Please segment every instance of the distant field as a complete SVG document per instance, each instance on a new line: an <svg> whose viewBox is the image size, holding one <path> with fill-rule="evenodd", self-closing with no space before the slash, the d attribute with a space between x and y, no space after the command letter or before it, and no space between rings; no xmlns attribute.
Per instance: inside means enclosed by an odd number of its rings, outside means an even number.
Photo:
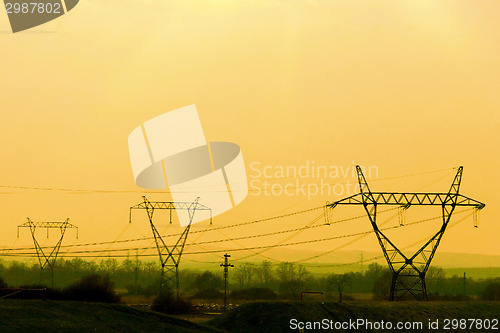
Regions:
<svg viewBox="0 0 500 333"><path fill-rule="evenodd" d="M479 279L483 279L500 277L500 267L442 267L446 274L446 277L451 277L455 275L462 277L465 271L469 278ZM368 265L362 266L342 266L342 264L337 264L338 266L331 267L326 264L322 267L319 263L317 267L307 268L310 272L317 275L330 274L334 273L337 274L341 274L351 272L360 272L367 269ZM387 268L387 264L381 260L379 263L385 268ZM441 267L438 265L434 265L430 267Z"/></svg>
<svg viewBox="0 0 500 333"><path fill-rule="evenodd" d="M463 276L464 272L467 274L467 277L477 279L484 279L491 278L500 277L500 267L468 267L464 268L445 268L444 270L449 278L454 275L461 277Z"/></svg>

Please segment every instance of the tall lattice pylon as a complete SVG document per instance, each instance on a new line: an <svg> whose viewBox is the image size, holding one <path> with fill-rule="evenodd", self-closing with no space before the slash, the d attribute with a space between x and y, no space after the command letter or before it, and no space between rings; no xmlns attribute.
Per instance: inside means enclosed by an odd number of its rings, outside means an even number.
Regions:
<svg viewBox="0 0 500 333"><path fill-rule="evenodd" d="M78 227L70 223L68 218L63 222L33 222L29 217L26 222L18 226L17 237L19 237L19 228L28 228L30 229L35 248L39 262L41 271L40 278L40 283L44 284L44 271L46 267L49 267L51 274L51 285L54 286L54 268L65 233L67 228L77 228L77 239L78 237ZM47 239L49 235L49 229L60 229L60 238L48 256L44 251L43 248L36 239L36 228L43 228L47 230Z"/></svg>
<svg viewBox="0 0 500 333"><path fill-rule="evenodd" d="M161 266L160 287L160 294L167 290L173 290L175 287L177 298L179 295L179 265L186 241L194 216L196 210L205 210L210 212L210 224L212 221L212 213L211 209L199 203L199 197L193 202L151 202L143 195L143 202L131 207L130 208L130 218L129 223L132 223L132 209L144 209L146 210L158 253ZM170 223L172 223L172 210L187 210L189 214L189 223L184 229L176 243L172 246L167 246L160 233L155 226L153 222L153 217L155 209L169 209Z"/></svg>
<svg viewBox="0 0 500 333"><path fill-rule="evenodd" d="M427 300L427 292L425 282L425 276L451 218L453 212L457 206L469 206L474 208L475 212L484 208L485 204L459 194L460 185L463 171L463 166L459 167L450 189L447 193L409 193L387 192L371 192L360 166L356 166L360 193L351 196L328 205L331 209L338 205L362 205L366 211L386 260L392 273L392 279L390 293L390 300L399 300L410 294L417 300ZM377 209L379 205L399 205L403 211L414 205L434 205L442 207L442 225L438 232L431 237L428 241L411 256L406 256L379 228L377 224ZM474 224L477 228L477 220Z"/></svg>

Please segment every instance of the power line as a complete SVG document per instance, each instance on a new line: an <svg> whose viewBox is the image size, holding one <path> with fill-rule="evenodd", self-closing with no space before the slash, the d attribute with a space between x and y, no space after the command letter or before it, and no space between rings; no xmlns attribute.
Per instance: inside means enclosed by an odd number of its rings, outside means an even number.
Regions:
<svg viewBox="0 0 500 333"><path fill-rule="evenodd" d="M331 225L332 224L337 224L362 218L366 215L360 215L339 220L333 221L328 224L310 225L312 223L316 222L323 217L323 213L312 220L308 225L298 228L284 230L267 233L250 235L233 238L225 238L207 241L195 242L186 244L186 246L194 246L224 242L255 238L264 237L287 233L307 230ZM101 249L74 251L67 251L64 253L100 253L117 252L154 249L157 247L152 246L115 249L105 248L107 249ZM3 249L6 251L30 250L29 246L23 248L17 248ZM91 244L110 244L127 241L125 239L120 241L116 241L96 243L88 243ZM216 228L212 229L207 229L201 230L198 232L204 233L212 230L216 230ZM397 207L382 211L379 213L383 213L397 209ZM80 246L85 244L75 244L73 245L67 245L67 247ZM151 239L149 236L147 239Z"/></svg>
<svg viewBox="0 0 500 333"><path fill-rule="evenodd" d="M0 185L1 188L24 190L46 191L65 192L65 194L69 194L72 192L83 194L116 194L123 193L127 194L134 193L163 194L172 192L167 190L155 191L133 190L119 190L97 189L88 189L66 188L36 186L5 185ZM370 179L372 181L382 181L403 178L412 177L426 174L435 173L456 169L459 167L452 167L454 168L449 168L402 175L382 178ZM291 178L297 178L291 176L289 177L277 177L269 179L265 178L267 182L270 181ZM341 185L352 184L345 182L339 182L335 183L327 183L323 185ZM0 192L0 194L22 194L24 193L12 192ZM182 193L195 193L193 192L186 191ZM209 190L209 192L218 192L218 191ZM224 192L226 190L222 190L219 192ZM289 187L293 189L295 187ZM252 191L250 188L248 191Z"/></svg>
<svg viewBox="0 0 500 333"><path fill-rule="evenodd" d="M278 247L282 247L296 245L340 239L358 236L373 233L373 230L369 230L367 231L344 235L323 238L319 239L300 241L291 243L277 244L268 245L260 246L248 247L236 249L214 250L203 251L189 252L185 252L185 254L189 255L210 254L208 253L233 252L254 250ZM398 225L390 227L384 228L379 229L381 230L390 230L402 228L407 226L414 225L426 222L440 218L441 217L435 217L408 223L404 225ZM6 256L29 257L33 256L33 253L13 253L5 255ZM87 257L92 258L97 257L90 255L69 255L66 253L64 253L63 257ZM144 257L155 257L155 254L145 254L137 256ZM112 255L116 258L127 257L130 255ZM457 212L456 214L462 213L469 210L463 210L465 211ZM91 253L94 251L90 251L87 253Z"/></svg>
<svg viewBox="0 0 500 333"><path fill-rule="evenodd" d="M348 263L330 264L326 264L314 266L310 266L313 264L305 264L305 266L310 267L329 267L344 266L348 266L352 265L359 264L359 261L356 261ZM468 214L461 219L454 223L450 224L448 228L450 229L463 222L464 221L473 214L473 212ZM428 235L418 241L410 244L401 248L405 250L412 247L428 239ZM362 261L365 262L369 262L384 258L384 256L383 255L379 255ZM471 210L465 210L454 214L460 214L466 212ZM299 261L295 261L294 263L301 262ZM436 218L440 218L442 217L438 217Z"/></svg>
<svg viewBox="0 0 500 333"><path fill-rule="evenodd" d="M190 232L190 234L203 233L210 231L216 231L216 230L232 228L247 225L270 221L283 218L301 214L324 208L324 206L316 207L304 210L281 215L277 216L271 217L250 221L228 225L216 227L210 229L200 230L195 230ZM120 243L124 243L154 239L154 237L140 237L142 238L137 238L121 240L109 241L97 242L89 243L77 244L62 246L60 247L93 246L98 245ZM171 237L180 236L182 233L174 233L176 234L162 235L162 237ZM7 251L14 250L18 250L31 249L24 247L26 248L7 249L3 249ZM359 216L362 217L363 215Z"/></svg>

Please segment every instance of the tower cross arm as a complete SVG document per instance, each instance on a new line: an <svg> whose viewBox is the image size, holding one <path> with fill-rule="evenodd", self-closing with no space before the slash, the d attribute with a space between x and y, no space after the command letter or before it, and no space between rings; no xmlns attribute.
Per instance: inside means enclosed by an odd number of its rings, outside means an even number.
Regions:
<svg viewBox="0 0 500 333"><path fill-rule="evenodd" d="M57 222L39 221L35 222L31 220L28 217L28 221L24 223L19 225L18 227L30 227L51 228L59 228L63 227L70 228L78 228L78 227L70 223L69 224L69 219L68 219L63 222Z"/></svg>
<svg viewBox="0 0 500 333"><path fill-rule="evenodd" d="M152 202L146 201L148 202L142 202L130 207L130 209L145 209L149 208L156 209L169 209L188 210L193 203L194 202ZM210 208L199 203L196 204L196 210L211 210Z"/></svg>
<svg viewBox="0 0 500 333"><path fill-rule="evenodd" d="M399 205L403 206L412 205L443 205L468 206L474 207L478 209L481 209L485 207L484 203L478 201L460 194L455 194L451 195L456 199L452 201L448 200L451 194L447 193L428 193L406 192L371 192L373 200L371 203L388 205ZM330 204L328 206L332 208L338 205L363 205L363 193L359 193Z"/></svg>

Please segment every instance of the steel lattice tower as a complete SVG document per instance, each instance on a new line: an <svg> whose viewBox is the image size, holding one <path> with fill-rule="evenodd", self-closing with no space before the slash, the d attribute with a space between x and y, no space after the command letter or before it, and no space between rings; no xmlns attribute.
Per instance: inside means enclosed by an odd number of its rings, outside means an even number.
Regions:
<svg viewBox="0 0 500 333"><path fill-rule="evenodd" d="M51 283L53 288L54 282L54 276L53 271L58 254L67 228L77 228L77 239L78 237L78 227L74 225L69 223L69 217L63 222L32 222L28 217L28 221L18 226L17 237L19 237L19 228L30 228L31 233L41 270L40 284L44 282L44 269L48 266L51 272ZM58 241L52 250L49 255L46 254L36 238L36 228L42 228L47 229L47 238L49 230L50 229L56 228L60 230L60 237Z"/></svg>
<svg viewBox="0 0 500 333"><path fill-rule="evenodd" d="M175 288L177 297L179 296L179 276L178 269L185 244L194 216L196 210L206 210L210 212L210 224L212 221L212 213L211 209L198 203L199 197L193 202L151 202L143 195L143 202L131 207L130 208L130 218L129 223L131 223L132 209L144 209L146 210L158 253L161 266L160 287L160 295L165 289L172 290ZM169 210L170 223L172 223L172 210L188 210L190 221L181 234L174 246L167 246L153 222L153 217L155 209L165 209Z"/></svg>
<svg viewBox="0 0 500 333"><path fill-rule="evenodd" d="M459 194L460 185L463 171L463 166L459 167L448 193L409 193L387 192L371 192L360 166L356 166L360 193L351 196L328 205L332 209L338 205L363 205L368 216L386 260L392 273L392 279L390 293L390 300L399 300L409 293L418 300L427 300L427 292L425 282L425 276L453 213L457 206L469 206L475 209L474 224L477 228L477 211L484 208L485 204ZM404 210L413 205L442 206L442 225L438 232L432 236L429 240L410 257L406 256L379 228L377 224L377 209L379 205L398 205Z"/></svg>

